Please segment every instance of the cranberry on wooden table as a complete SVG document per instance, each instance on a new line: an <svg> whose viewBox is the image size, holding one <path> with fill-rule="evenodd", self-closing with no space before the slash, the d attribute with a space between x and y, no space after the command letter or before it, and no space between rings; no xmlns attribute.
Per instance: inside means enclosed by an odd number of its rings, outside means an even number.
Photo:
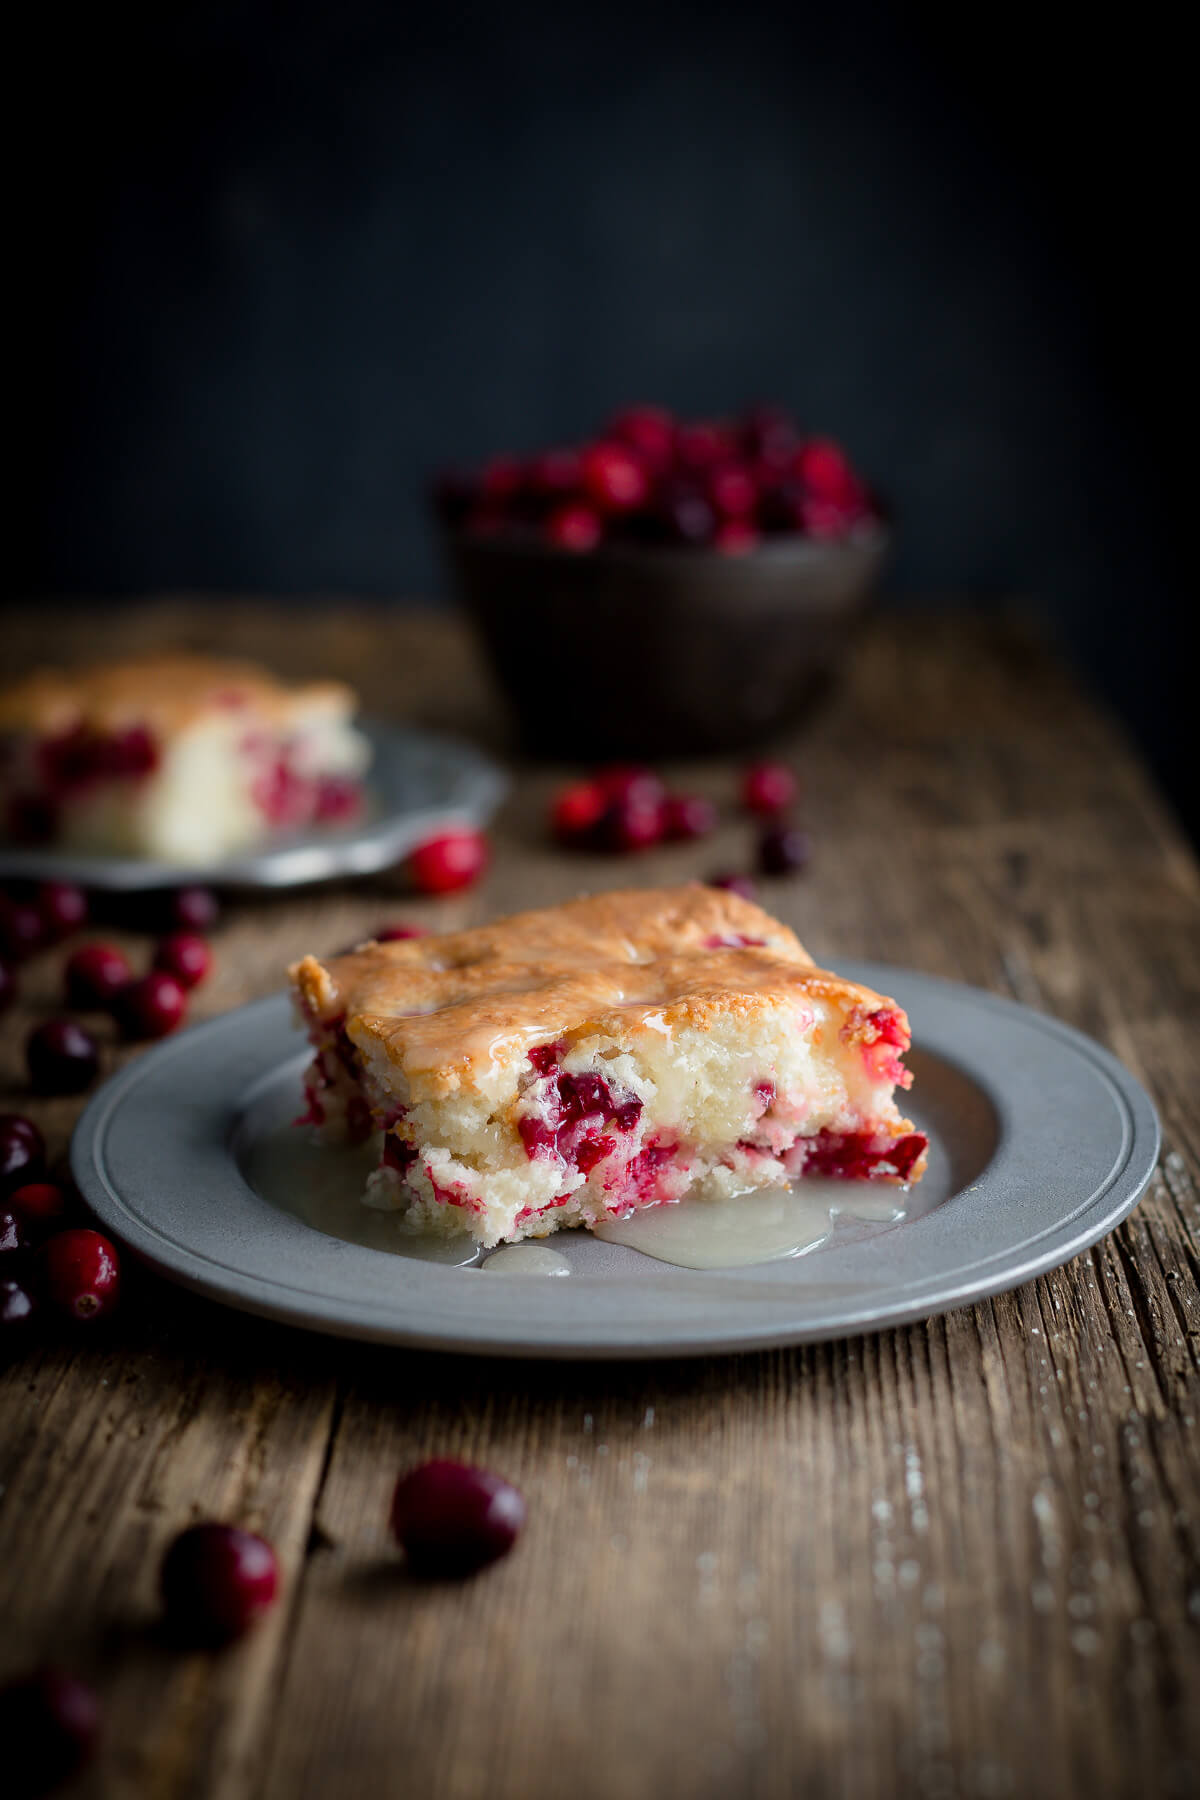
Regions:
<svg viewBox="0 0 1200 1800"><path fill-rule="evenodd" d="M46 1297L56 1310L79 1323L94 1323L111 1314L117 1304L120 1288L120 1265L115 1246L101 1234L88 1228L77 1228L58 1233L47 1241L41 1252Z"/></svg>
<svg viewBox="0 0 1200 1800"><path fill-rule="evenodd" d="M422 893L441 894L459 890L473 884L482 874L488 865L488 845L482 833L472 830L460 830L443 834L424 843L411 853L408 866L414 884Z"/></svg>
<svg viewBox="0 0 1200 1800"><path fill-rule="evenodd" d="M68 1095L81 1093L94 1081L99 1069L99 1054L95 1039L81 1026L71 1019L49 1019L31 1032L26 1043L26 1060L31 1084L36 1092L48 1095Z"/></svg>
<svg viewBox="0 0 1200 1800"><path fill-rule="evenodd" d="M809 833L795 826L779 825L766 828L759 842L759 862L764 873L770 875L783 875L800 872L807 867L811 857L811 839Z"/></svg>
<svg viewBox="0 0 1200 1800"><path fill-rule="evenodd" d="M82 945L70 955L64 967L64 991L67 1004L82 1010L107 1010L118 992L132 980L132 969L128 959L118 948L102 943Z"/></svg>
<svg viewBox="0 0 1200 1800"><path fill-rule="evenodd" d="M42 1232L58 1223L66 1215L67 1197L62 1187L54 1183L44 1182L31 1182L13 1189L6 1203L31 1232Z"/></svg>
<svg viewBox="0 0 1200 1800"><path fill-rule="evenodd" d="M716 827L718 820L715 804L702 795L675 795L668 798L665 811L665 835L672 841L696 840L709 835Z"/></svg>
<svg viewBox="0 0 1200 1800"><path fill-rule="evenodd" d="M47 937L51 941L60 941L86 925L89 917L89 906L87 894L81 887L71 883L51 881L40 884L35 896L35 904L42 920Z"/></svg>
<svg viewBox="0 0 1200 1800"><path fill-rule="evenodd" d="M263 1537L220 1522L204 1522L184 1530L170 1543L161 1567L160 1589L169 1629L181 1640L199 1646L218 1647L242 1636L272 1607L279 1589L279 1569L274 1549Z"/></svg>
<svg viewBox="0 0 1200 1800"><path fill-rule="evenodd" d="M199 932L210 930L218 921L220 914L220 903L214 891L204 886L192 886L174 890L167 903L166 915L170 925L178 929Z"/></svg>
<svg viewBox="0 0 1200 1800"><path fill-rule="evenodd" d="M113 1013L126 1041L139 1041L161 1038L178 1027L186 1013L186 994L179 980L173 975L159 969L153 969L144 976L126 984L113 999Z"/></svg>
<svg viewBox="0 0 1200 1800"><path fill-rule="evenodd" d="M13 1114L0 1114L0 1197L7 1196L13 1189L39 1179L44 1169L45 1147L41 1132L33 1122L21 1115Z"/></svg>
<svg viewBox="0 0 1200 1800"><path fill-rule="evenodd" d="M94 1692L85 1684L61 1669L44 1668L10 1681L0 1691L0 1790L18 1800L47 1794L80 1771L93 1755L100 1735L100 1710Z"/></svg>
<svg viewBox="0 0 1200 1800"><path fill-rule="evenodd" d="M593 780L573 783L559 792L553 803L551 815L552 828L559 841L567 845L576 846L584 842L607 810L610 798L601 783Z"/></svg>
<svg viewBox="0 0 1200 1800"><path fill-rule="evenodd" d="M798 792L798 783L794 772L785 765L777 762L764 761L750 765L744 772L742 783L742 802L746 809L761 816L772 816L790 805Z"/></svg>
<svg viewBox="0 0 1200 1800"><path fill-rule="evenodd" d="M202 982L211 968L212 952L206 939L196 933L179 931L168 935L156 947L153 962L154 968L172 976L184 987L189 989Z"/></svg>
<svg viewBox="0 0 1200 1800"><path fill-rule="evenodd" d="M526 1520L525 1499L512 1484L490 1471L446 1459L434 1459L408 1471L397 1483L391 1506L391 1527L413 1573L424 1577L469 1575L510 1551Z"/></svg>

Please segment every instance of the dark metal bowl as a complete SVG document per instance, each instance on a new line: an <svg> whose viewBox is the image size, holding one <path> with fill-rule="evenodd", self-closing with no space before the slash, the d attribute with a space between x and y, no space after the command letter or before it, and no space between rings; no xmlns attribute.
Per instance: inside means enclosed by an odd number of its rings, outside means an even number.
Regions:
<svg viewBox="0 0 1200 1800"><path fill-rule="evenodd" d="M533 754L585 758L674 756L747 747L765 739L801 711L834 671L856 622L866 608L887 554L890 534L881 525L841 545L796 538L770 542L750 554L731 557L704 550L613 546L580 555L529 539L446 533L445 549L458 595L477 628L492 668L515 710L524 746Z"/></svg>

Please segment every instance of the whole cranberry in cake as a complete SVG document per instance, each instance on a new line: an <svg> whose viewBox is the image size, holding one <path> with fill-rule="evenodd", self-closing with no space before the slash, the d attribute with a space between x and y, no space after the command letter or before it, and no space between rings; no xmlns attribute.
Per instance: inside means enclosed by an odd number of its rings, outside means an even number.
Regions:
<svg viewBox="0 0 1200 1800"><path fill-rule="evenodd" d="M14 1353L31 1334L38 1315L38 1303L32 1288L23 1281L5 1276L0 1279L0 1346L9 1346Z"/></svg>
<svg viewBox="0 0 1200 1800"><path fill-rule="evenodd" d="M99 1070L99 1054L95 1039L72 1019L49 1019L31 1032L26 1043L26 1060L31 1084L36 1092L49 1095L65 1095L81 1093L93 1082Z"/></svg>
<svg viewBox="0 0 1200 1800"><path fill-rule="evenodd" d="M781 875L800 872L806 868L811 858L811 839L808 832L790 825L769 826L763 833L759 845L759 861L764 874Z"/></svg>
<svg viewBox="0 0 1200 1800"><path fill-rule="evenodd" d="M117 1303L120 1287L120 1265L115 1246L101 1234L88 1228L76 1228L58 1233L47 1241L41 1253L46 1296L55 1309L78 1323L95 1323L111 1314Z"/></svg>
<svg viewBox="0 0 1200 1800"><path fill-rule="evenodd" d="M44 1182L30 1182L14 1189L9 1195L7 1204L29 1233L40 1234L59 1223L66 1213L67 1197L62 1187L54 1183Z"/></svg>
<svg viewBox="0 0 1200 1800"><path fill-rule="evenodd" d="M45 924L37 907L30 902L0 893L0 952L11 962L20 963L38 951L46 942Z"/></svg>
<svg viewBox="0 0 1200 1800"><path fill-rule="evenodd" d="M600 515L591 507L577 502L563 505L550 514L544 528L547 541L559 548L577 552L586 552L595 548L603 534L603 525Z"/></svg>
<svg viewBox="0 0 1200 1800"><path fill-rule="evenodd" d="M206 977L212 965L212 951L206 939L196 933L176 932L161 940L154 951L153 967L172 976L185 988L195 987Z"/></svg>
<svg viewBox="0 0 1200 1800"><path fill-rule="evenodd" d="M736 894L742 898L752 901L756 899L757 891L755 883L750 876L737 872L719 872L708 877L706 885Z"/></svg>
<svg viewBox="0 0 1200 1800"><path fill-rule="evenodd" d="M646 469L640 458L624 444L602 442L590 446L582 453L581 473L584 490L595 506L603 512L629 512L641 506L649 493L649 480Z"/></svg>
<svg viewBox="0 0 1200 1800"><path fill-rule="evenodd" d="M571 846L577 846L589 840L592 833L610 804L610 798L601 782L593 780L573 783L559 792L553 804L551 818L554 834L561 843Z"/></svg>
<svg viewBox="0 0 1200 1800"><path fill-rule="evenodd" d="M105 1010L111 1005L115 995L132 980L132 968L124 954L113 946L100 943L83 945L69 956L64 969L64 988L67 1004L81 1010Z"/></svg>
<svg viewBox="0 0 1200 1800"><path fill-rule="evenodd" d="M81 887L71 883L50 881L42 884L37 890L35 901L48 940L58 942L83 927L88 922L89 908L87 895Z"/></svg>
<svg viewBox="0 0 1200 1800"><path fill-rule="evenodd" d="M191 886L174 890L168 900L166 914L169 925L184 930L202 932L212 930L220 917L220 903L212 889L202 886Z"/></svg>
<svg viewBox="0 0 1200 1800"><path fill-rule="evenodd" d="M44 1169L45 1147L41 1132L34 1123L21 1115L3 1114L0 1118L0 1196L7 1196L14 1189L39 1179Z"/></svg>
<svg viewBox="0 0 1200 1800"><path fill-rule="evenodd" d="M92 1689L61 1669L46 1667L8 1682L0 1691L0 1765L4 1779L4 1791L17 1800L47 1794L78 1773L93 1756L100 1736L100 1709Z"/></svg>
<svg viewBox="0 0 1200 1800"><path fill-rule="evenodd" d="M0 957L0 1014L6 1012L15 1001L17 994L17 988L16 979L8 963Z"/></svg>
<svg viewBox="0 0 1200 1800"><path fill-rule="evenodd" d="M205 1522L182 1531L169 1546L161 1566L160 1589L169 1628L179 1640L198 1646L218 1646L241 1638L274 1604L279 1590L279 1569L274 1549L264 1537L220 1522Z"/></svg>
<svg viewBox="0 0 1200 1800"><path fill-rule="evenodd" d="M487 1470L446 1459L433 1459L408 1472L397 1483L391 1506L391 1527L413 1573L422 1577L460 1577L470 1575L511 1550L525 1522L526 1508L522 1495L511 1483Z"/></svg>
<svg viewBox="0 0 1200 1800"><path fill-rule="evenodd" d="M361 781L354 777L327 774L319 777L316 782L314 809L314 820L320 824L344 823L357 817L364 805L364 793Z"/></svg>
<svg viewBox="0 0 1200 1800"><path fill-rule="evenodd" d="M716 827L718 819L716 806L703 795L675 795L668 798L665 811L665 835L672 841L696 840L708 836Z"/></svg>
<svg viewBox="0 0 1200 1800"><path fill-rule="evenodd" d="M742 780L742 801L746 809L762 816L774 815L793 803L798 790L797 780L791 769L779 762L758 762L747 768Z"/></svg>
<svg viewBox="0 0 1200 1800"><path fill-rule="evenodd" d="M156 967L145 975L126 984L113 999L113 1012L123 1036L128 1042L161 1038L178 1027L186 1013L186 996L184 988L176 976Z"/></svg>
<svg viewBox="0 0 1200 1800"><path fill-rule="evenodd" d="M420 891L431 894L449 893L472 885L485 872L489 859L487 840L482 833L472 830L460 830L446 833L430 840L413 851L409 859L408 868L414 884Z"/></svg>

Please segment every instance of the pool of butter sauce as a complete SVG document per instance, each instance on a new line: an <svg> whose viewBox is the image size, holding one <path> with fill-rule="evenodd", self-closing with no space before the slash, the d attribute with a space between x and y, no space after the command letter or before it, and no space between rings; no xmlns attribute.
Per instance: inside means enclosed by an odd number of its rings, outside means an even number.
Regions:
<svg viewBox="0 0 1200 1800"><path fill-rule="evenodd" d="M817 1249L828 1240L841 1216L886 1229L906 1218L907 1189L887 1184L812 1179L788 1188L750 1190L722 1200L694 1199L653 1208L598 1226L595 1237L665 1262L690 1269L727 1269L795 1257ZM567 1259L543 1243L528 1241L483 1253L468 1235L445 1237L408 1231L398 1214L374 1210L361 1204L367 1177L379 1160L375 1141L353 1149L323 1144L309 1131L284 1122L245 1146L240 1162L247 1181L266 1201L294 1214L317 1231L387 1253L450 1266L476 1265L492 1275L557 1277L571 1273Z"/></svg>

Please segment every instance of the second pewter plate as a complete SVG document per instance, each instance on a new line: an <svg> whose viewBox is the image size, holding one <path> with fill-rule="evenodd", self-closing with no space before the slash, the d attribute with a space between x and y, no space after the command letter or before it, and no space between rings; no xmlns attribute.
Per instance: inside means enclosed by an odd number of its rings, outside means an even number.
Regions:
<svg viewBox="0 0 1200 1800"><path fill-rule="evenodd" d="M0 879L61 880L111 892L127 892L195 884L276 889L331 879L376 873L392 866L438 831L456 825L479 827L487 822L506 790L507 779L497 765L470 744L434 733L385 725L368 719L357 724L372 745L372 762L366 776L367 802L365 816L351 825L282 836L214 863L190 866L141 859L0 844Z"/></svg>
<svg viewBox="0 0 1200 1800"><path fill-rule="evenodd" d="M1135 1205L1152 1176L1159 1150L1158 1118L1145 1091L1106 1050L1066 1025L983 991L878 964L839 961L839 973L895 997L909 1014L915 1047L907 1058L916 1078L905 1108L930 1138L929 1173L908 1193L903 1221L865 1226L847 1217L807 1255L731 1269L682 1269L576 1230L546 1240L569 1263L568 1279L489 1277L481 1264L441 1265L402 1254L405 1240L389 1218L352 1205L314 1225L299 1181L275 1180L279 1157L294 1154L282 1133L300 1106L300 1076L309 1057L281 995L202 1024L141 1057L97 1093L79 1123L71 1151L74 1177L104 1225L162 1273L226 1304L325 1332L407 1346L524 1356L578 1358L673 1356L764 1348L899 1325L1011 1288L1068 1260L1111 1230Z"/></svg>

